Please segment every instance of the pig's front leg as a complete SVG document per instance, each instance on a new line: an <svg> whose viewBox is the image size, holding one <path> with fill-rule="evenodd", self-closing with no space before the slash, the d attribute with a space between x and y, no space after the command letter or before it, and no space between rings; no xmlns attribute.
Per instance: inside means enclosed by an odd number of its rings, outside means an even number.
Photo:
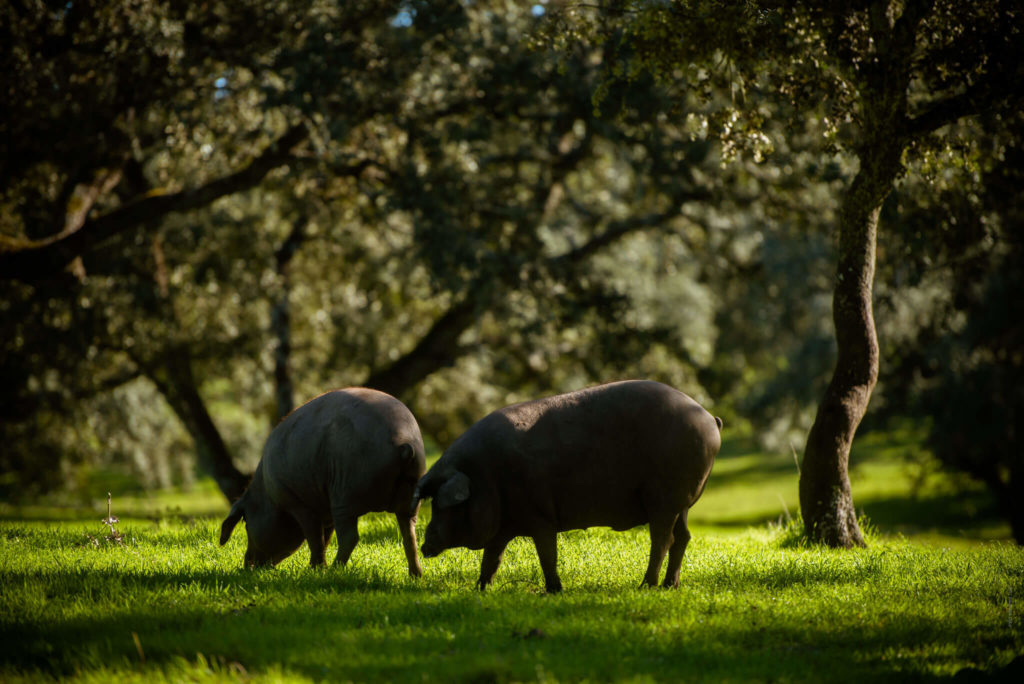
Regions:
<svg viewBox="0 0 1024 684"><path fill-rule="evenodd" d="M557 534L553 529L533 535L533 539L545 580L545 588L548 593L562 592L562 586L557 571Z"/></svg>
<svg viewBox="0 0 1024 684"><path fill-rule="evenodd" d="M504 551L508 543L508 539L500 538L502 539L493 540L485 547L482 559L480 576L477 585L481 591L485 590L488 585L492 583L495 575L501 563Z"/></svg>

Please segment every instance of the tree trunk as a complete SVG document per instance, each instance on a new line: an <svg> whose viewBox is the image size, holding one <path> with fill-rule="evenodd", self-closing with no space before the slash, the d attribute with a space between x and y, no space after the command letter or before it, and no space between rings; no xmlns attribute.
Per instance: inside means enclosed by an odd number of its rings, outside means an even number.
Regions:
<svg viewBox="0 0 1024 684"><path fill-rule="evenodd" d="M1024 484L1024 460L1018 457L1010 466L1007 486L1003 487L1003 493L1000 498L1006 503L1006 514L1010 522L1012 535L1018 545L1024 545L1024 497L1019 495L1021 485Z"/></svg>
<svg viewBox="0 0 1024 684"><path fill-rule="evenodd" d="M799 483L800 504L807 536L813 541L836 547L864 546L864 540L856 518L848 474L849 453L856 430L865 413L879 371L879 351L872 311L872 289L875 266L876 232L881 207L899 171L900 145L889 145L885 148L865 146L860 169L843 200L839 220L839 253L833 300L833 315L838 353L835 369L808 437Z"/></svg>
<svg viewBox="0 0 1024 684"><path fill-rule="evenodd" d="M307 222L306 218L301 218L293 227L289 235L276 252L275 257L281 290L271 309L271 327L277 341L274 351L275 366L274 371L277 414L274 424L285 417L294 407L294 391L289 366L291 350L290 325L290 287L289 266L292 259L306 237L305 229Z"/></svg>
<svg viewBox="0 0 1024 684"><path fill-rule="evenodd" d="M294 407L294 392L289 369L289 362L291 350L290 335L290 324L289 293L287 287L274 304L271 311L271 326L277 341L274 350L274 368L276 411L275 425L282 419L291 412Z"/></svg>
<svg viewBox="0 0 1024 684"><path fill-rule="evenodd" d="M200 467L213 476L219 488L230 502L240 497L248 485L250 477L239 471L234 465L226 445L207 410L197 387L192 369L190 356L185 348L179 347L169 350L166 354L160 372L151 374L154 381L188 431L194 442Z"/></svg>

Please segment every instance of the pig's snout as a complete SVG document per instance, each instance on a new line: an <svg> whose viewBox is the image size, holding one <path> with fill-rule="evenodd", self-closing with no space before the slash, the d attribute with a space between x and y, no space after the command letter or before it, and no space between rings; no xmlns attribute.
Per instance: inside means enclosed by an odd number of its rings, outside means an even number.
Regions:
<svg viewBox="0 0 1024 684"><path fill-rule="evenodd" d="M439 555L442 549L437 548L431 545L429 541L426 541L421 547L421 552L424 558L431 558L435 557Z"/></svg>

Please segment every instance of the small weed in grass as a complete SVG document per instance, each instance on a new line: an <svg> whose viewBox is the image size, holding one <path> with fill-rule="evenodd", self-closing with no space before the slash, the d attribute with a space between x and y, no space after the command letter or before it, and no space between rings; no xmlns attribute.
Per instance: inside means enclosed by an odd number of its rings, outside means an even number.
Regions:
<svg viewBox="0 0 1024 684"><path fill-rule="evenodd" d="M100 521L108 528L108 532L102 539L107 542L118 544L124 544L124 535L116 529L115 525L120 522L119 518L115 517L112 512L112 497L110 491L107 494L107 516ZM85 535L86 540L96 548L100 545L101 539L87 533Z"/></svg>

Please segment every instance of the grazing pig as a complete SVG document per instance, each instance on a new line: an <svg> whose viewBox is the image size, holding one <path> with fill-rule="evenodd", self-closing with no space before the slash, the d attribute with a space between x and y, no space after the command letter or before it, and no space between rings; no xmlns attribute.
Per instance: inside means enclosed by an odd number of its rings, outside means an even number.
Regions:
<svg viewBox="0 0 1024 684"><path fill-rule="evenodd" d="M424 446L416 419L404 404L388 394L365 388L350 388L324 393L293 411L275 427L268 439L251 484L232 507L221 528L220 545L226 544L239 520L245 518L249 544L244 559L245 567L275 565L308 541L311 566L324 565L325 549L333 530L337 531L338 549L335 563L346 564L358 540L357 517L369 511L390 511L396 515L411 576L423 574L417 557L415 525L418 505L411 505L413 490L425 470Z"/></svg>
<svg viewBox="0 0 1024 684"><path fill-rule="evenodd" d="M556 568L556 534L561 531L602 525L621 531L649 522L651 542L650 560L641 586L656 586L665 553L669 558L664 587L678 587L680 566L690 535L687 526L687 512L701 495L720 446L721 420L711 415L690 397L668 386L652 381L622 381L498 409L473 425L451 445L418 484L412 501L415 509L421 499L433 498L433 511L422 549L423 557L432 557L451 547L484 549L478 586L482 590L493 580L508 542L516 536L532 536L549 593L562 590Z"/></svg>

